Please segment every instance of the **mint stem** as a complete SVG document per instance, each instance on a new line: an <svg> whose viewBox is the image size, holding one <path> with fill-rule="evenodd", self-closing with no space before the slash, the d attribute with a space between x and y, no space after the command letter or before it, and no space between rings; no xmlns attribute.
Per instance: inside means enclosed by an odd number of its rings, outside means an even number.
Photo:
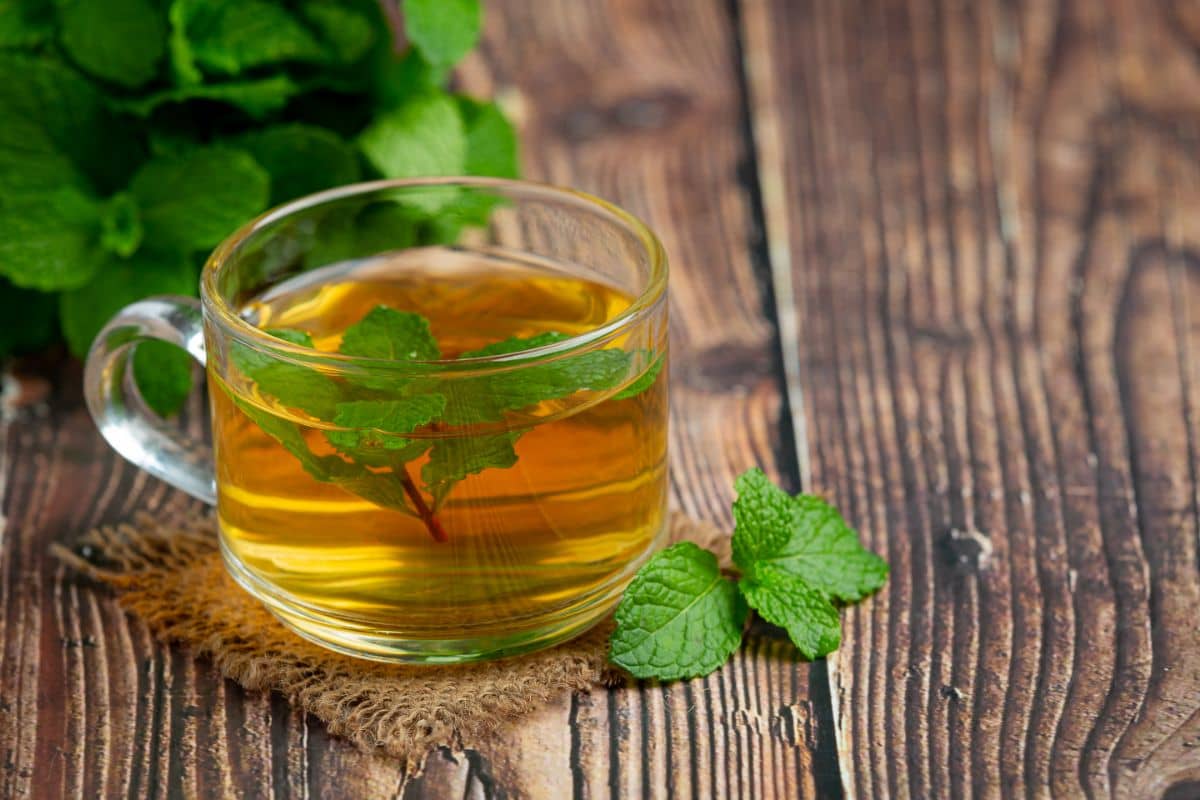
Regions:
<svg viewBox="0 0 1200 800"><path fill-rule="evenodd" d="M425 525L434 540L443 543L448 541L447 535L435 513L428 505L410 475L406 466L398 466L401 482L406 494L412 502L418 515Z"/></svg>

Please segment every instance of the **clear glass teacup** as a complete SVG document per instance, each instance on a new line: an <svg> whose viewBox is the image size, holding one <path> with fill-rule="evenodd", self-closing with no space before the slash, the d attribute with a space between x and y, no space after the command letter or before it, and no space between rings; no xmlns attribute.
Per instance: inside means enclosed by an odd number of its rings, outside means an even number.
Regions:
<svg viewBox="0 0 1200 800"><path fill-rule="evenodd" d="M469 178L374 182L339 188L287 204L244 226L213 253L203 271L199 298L154 297L124 308L99 334L87 359L85 386L90 410L105 438L127 460L217 508L222 555L233 578L300 634L333 649L370 659L454 663L545 647L579 633L603 617L663 535L667 486L667 265L661 246L646 226L621 210L586 194L524 182ZM184 348L207 368L213 447L189 440L145 408L132 379L131 356L139 341L162 339Z"/></svg>

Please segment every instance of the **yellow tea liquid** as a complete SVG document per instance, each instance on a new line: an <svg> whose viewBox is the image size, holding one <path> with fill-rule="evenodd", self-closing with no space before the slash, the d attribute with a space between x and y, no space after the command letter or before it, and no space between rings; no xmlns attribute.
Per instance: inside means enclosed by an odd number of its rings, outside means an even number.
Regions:
<svg viewBox="0 0 1200 800"><path fill-rule="evenodd" d="M445 540L436 541L424 519L402 509L381 506L334 483L315 480L292 453L264 431L244 409L296 426L313 455L338 457L324 433L332 426L265 397L249 380L222 379L213 361L213 421L222 544L235 576L296 629L326 643L387 658L418 654L424 660L457 660L473 641L482 653L526 650L580 629L602 616L656 542L664 524L666 485L666 370L641 392L618 399L618 391L581 392L506 413L503 422L484 426L424 426L412 438L471 437L506 430L518 433L515 464L471 474L451 488L435 512ZM344 331L380 305L425 316L445 359L501 340L550 332L574 335L602 326L630 306L631 298L608 285L540 265L501 261L444 249L428 249L311 271L246 302L241 316L261 328L305 331L319 351L337 351ZM416 479L429 454L403 466ZM420 489L428 507L436 501Z"/></svg>

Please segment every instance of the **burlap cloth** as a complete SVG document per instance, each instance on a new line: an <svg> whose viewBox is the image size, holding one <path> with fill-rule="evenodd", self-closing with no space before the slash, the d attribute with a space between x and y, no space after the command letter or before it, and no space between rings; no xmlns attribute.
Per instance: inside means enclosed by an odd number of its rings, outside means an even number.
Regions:
<svg viewBox="0 0 1200 800"><path fill-rule="evenodd" d="M218 552L214 519L206 512L171 522L139 513L132 523L92 530L71 549L54 545L55 555L84 574L115 589L122 608L143 620L158 639L188 646L195 655L210 657L223 674L250 690L275 690L286 696L289 702L323 721L331 733L346 738L367 752L384 752L416 767L431 749L444 745L457 750L563 694L622 679L606 663L607 644L612 625L610 619L570 642L529 655L476 664L428 667L392 665L357 659L321 648L292 633L227 575ZM729 538L710 525L675 512L670 519L669 542L688 540L713 548L727 564Z"/></svg>

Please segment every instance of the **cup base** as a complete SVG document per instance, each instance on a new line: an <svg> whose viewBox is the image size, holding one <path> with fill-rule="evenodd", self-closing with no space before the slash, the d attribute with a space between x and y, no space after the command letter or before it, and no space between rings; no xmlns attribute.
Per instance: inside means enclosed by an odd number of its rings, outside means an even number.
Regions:
<svg viewBox="0 0 1200 800"><path fill-rule="evenodd" d="M462 638L415 638L402 632L383 632L300 605L282 595L272 586L250 572L221 540L221 553L227 569L237 584L266 606L284 625L303 638L328 649L354 657L382 662L418 664L458 664L513 656L550 647L580 635L600 622L615 606L628 582L661 541L661 532L640 558L600 590L580 599L568 609L545 615L544 620L523 620L521 629L509 635Z"/></svg>

